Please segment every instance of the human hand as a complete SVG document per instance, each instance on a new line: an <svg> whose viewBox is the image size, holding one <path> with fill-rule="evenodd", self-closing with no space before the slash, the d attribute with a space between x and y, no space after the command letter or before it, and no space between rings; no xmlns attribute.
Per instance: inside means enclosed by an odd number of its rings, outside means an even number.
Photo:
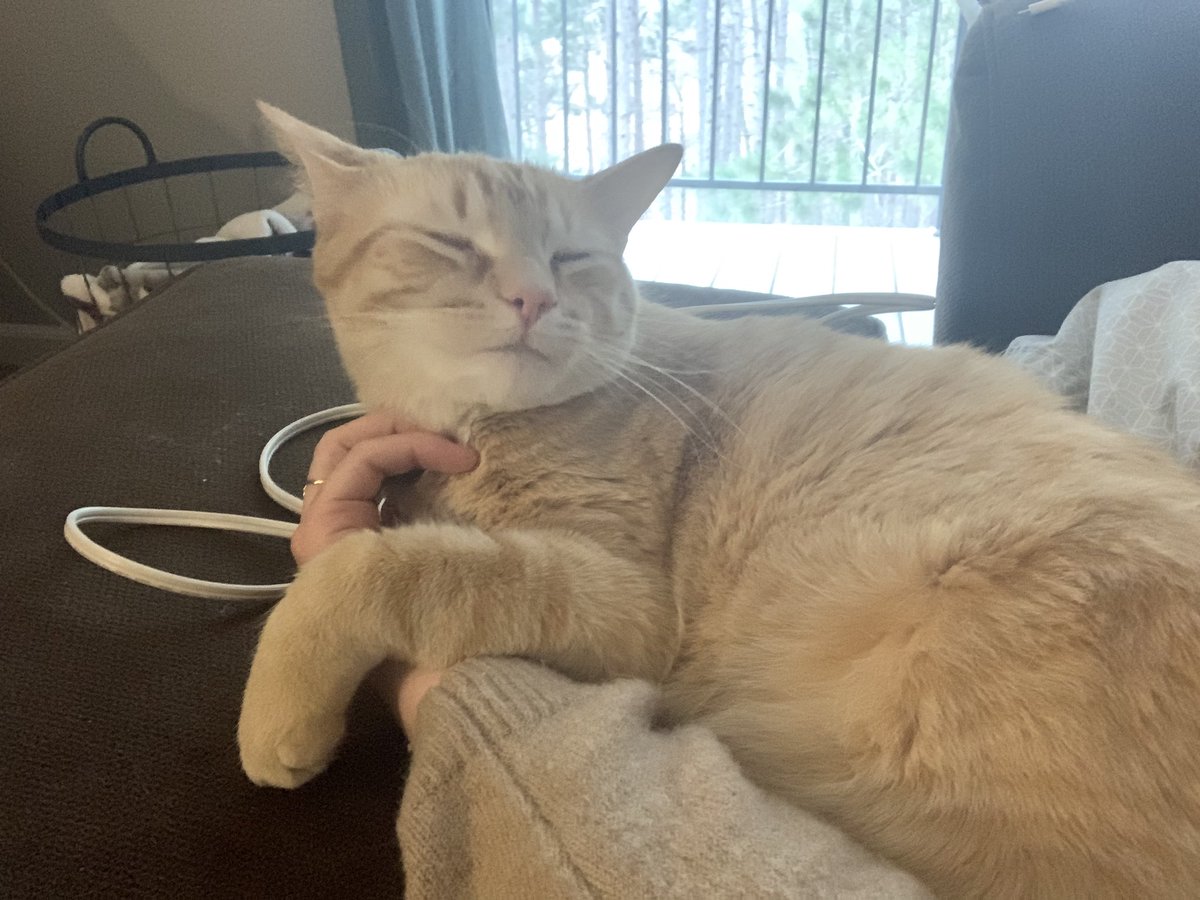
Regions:
<svg viewBox="0 0 1200 900"><path fill-rule="evenodd" d="M411 740L414 732L418 707L429 690L439 684L445 672L441 669L431 669L411 668L394 660L388 660L373 671L369 681L387 705L393 717L397 719Z"/></svg>
<svg viewBox="0 0 1200 900"><path fill-rule="evenodd" d="M302 565L350 531L379 528L380 522L376 499L386 477L421 468L452 475L472 470L479 460L474 451L437 434L415 430L401 418L375 412L328 431L315 448L308 476L300 523L290 542L296 564ZM376 668L370 679L408 735L412 736L417 708L427 691L441 681L442 670L412 669L392 659Z"/></svg>
<svg viewBox="0 0 1200 900"><path fill-rule="evenodd" d="M402 418L384 413L371 413L327 432L317 444L310 465L299 526L291 538L291 551L297 563L301 566L347 533L358 530L379 528L380 522L376 500L386 478L419 468L447 474L461 474L477 466L478 456L473 450L435 433L416 430Z"/></svg>

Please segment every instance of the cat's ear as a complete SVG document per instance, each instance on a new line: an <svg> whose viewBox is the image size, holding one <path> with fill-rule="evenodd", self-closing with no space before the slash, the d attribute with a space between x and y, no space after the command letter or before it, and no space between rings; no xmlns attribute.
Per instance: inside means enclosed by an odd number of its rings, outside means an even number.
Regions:
<svg viewBox="0 0 1200 900"><path fill-rule="evenodd" d="M679 144L664 144L642 152L584 179L582 184L589 203L599 214L602 221L626 235L669 181L681 161L683 149Z"/></svg>
<svg viewBox="0 0 1200 900"><path fill-rule="evenodd" d="M280 152L297 166L301 179L299 187L312 196L314 217L322 219L322 210L344 194L344 190L357 175L360 170L377 157L372 151L364 150L314 126L308 124L261 100L256 104L269 125Z"/></svg>

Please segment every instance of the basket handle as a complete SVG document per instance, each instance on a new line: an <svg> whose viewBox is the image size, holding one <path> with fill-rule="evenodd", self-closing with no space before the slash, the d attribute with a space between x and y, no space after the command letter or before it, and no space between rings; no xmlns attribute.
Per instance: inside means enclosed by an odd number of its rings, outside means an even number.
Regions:
<svg viewBox="0 0 1200 900"><path fill-rule="evenodd" d="M150 140L145 132L135 123L127 118L112 116L100 118L92 122L84 128L76 142L75 155L75 168L79 182L86 181L89 177L86 169L85 154L87 144L96 131L108 125L119 125L132 132L141 144L146 157L146 165L151 165L157 162L157 158Z"/></svg>

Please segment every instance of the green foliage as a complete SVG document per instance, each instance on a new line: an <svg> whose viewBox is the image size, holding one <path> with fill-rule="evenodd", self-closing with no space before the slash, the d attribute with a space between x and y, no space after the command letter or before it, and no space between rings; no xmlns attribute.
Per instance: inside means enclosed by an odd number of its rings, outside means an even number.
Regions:
<svg viewBox="0 0 1200 900"><path fill-rule="evenodd" d="M685 144L684 177L802 185L806 190L718 189L673 191L660 208L663 215L728 221L919 226L934 224L937 196L910 193L848 192L844 186L937 186L940 182L958 28L957 6L949 0L650 0L500 0L494 14L501 84L513 142L523 159L583 174L645 147L669 138Z"/></svg>

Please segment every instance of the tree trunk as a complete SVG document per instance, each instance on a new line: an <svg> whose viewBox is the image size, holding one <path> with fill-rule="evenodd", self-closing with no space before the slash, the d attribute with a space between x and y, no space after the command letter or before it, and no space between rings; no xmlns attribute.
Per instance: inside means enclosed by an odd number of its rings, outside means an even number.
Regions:
<svg viewBox="0 0 1200 900"><path fill-rule="evenodd" d="M720 41L721 55L721 71L719 76L722 83L718 103L717 164L729 164L741 158L741 149L747 136L743 75L745 63L745 45L742 32L743 24L743 11L742 0L726 0L722 16Z"/></svg>
<svg viewBox="0 0 1200 900"><path fill-rule="evenodd" d="M593 104L590 80L590 51L585 44L582 68L582 83L584 98L584 110L586 133L587 163L587 171L590 173L595 171L595 161L592 112Z"/></svg>
<svg viewBox="0 0 1200 900"><path fill-rule="evenodd" d="M613 0L617 5L617 12L619 84L621 103L622 138L621 147L623 156L644 149L644 111L642 105L642 73L643 57L641 43L641 19L638 0Z"/></svg>
<svg viewBox="0 0 1200 900"><path fill-rule="evenodd" d="M547 128L548 124L550 92L548 88L548 80L554 74L548 71L549 65L540 40L531 40L531 44L534 60L533 73L534 77L533 114L539 162L548 159L548 139ZM532 0L532 20L540 30L542 19L542 0Z"/></svg>
<svg viewBox="0 0 1200 900"><path fill-rule="evenodd" d="M710 154L709 145L711 130L710 120L712 100L711 95L711 51L713 43L710 31L709 0L697 0L696 29L696 57L698 62L699 134L699 171L692 174L696 177L707 177Z"/></svg>

